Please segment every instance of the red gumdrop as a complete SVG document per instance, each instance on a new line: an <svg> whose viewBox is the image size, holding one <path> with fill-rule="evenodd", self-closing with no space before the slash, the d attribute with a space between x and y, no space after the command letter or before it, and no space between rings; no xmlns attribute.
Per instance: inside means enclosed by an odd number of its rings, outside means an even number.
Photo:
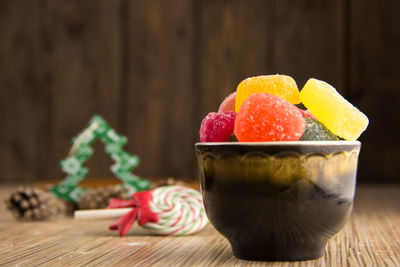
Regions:
<svg viewBox="0 0 400 267"><path fill-rule="evenodd" d="M235 122L234 133L239 141L239 142L284 141L296 141L300 139L304 132L305 128L305 122L301 113L296 106L277 96L266 93L255 93L248 97L243 103L238 114Z"/></svg>
<svg viewBox="0 0 400 267"><path fill-rule="evenodd" d="M303 117L307 117L311 118L315 120L317 120L316 118L309 110L305 110L298 108L301 113Z"/></svg>
<svg viewBox="0 0 400 267"><path fill-rule="evenodd" d="M224 112L218 113L212 112L207 115L203 120L201 124L200 131L200 142L227 142L232 133L233 133L236 115L236 113L232 112Z"/></svg>
<svg viewBox="0 0 400 267"><path fill-rule="evenodd" d="M218 112L235 112L235 106L236 96L236 92L234 92L227 96L222 102L219 107Z"/></svg>

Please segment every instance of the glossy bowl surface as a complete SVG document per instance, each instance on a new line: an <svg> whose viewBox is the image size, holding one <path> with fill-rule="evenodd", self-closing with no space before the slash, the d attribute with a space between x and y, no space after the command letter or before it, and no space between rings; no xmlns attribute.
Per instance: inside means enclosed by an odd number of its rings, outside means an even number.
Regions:
<svg viewBox="0 0 400 267"><path fill-rule="evenodd" d="M317 258L323 255L324 249L328 240L341 229L351 214L355 189L358 157L361 144L357 141L300 141L298 142L231 143L196 143L195 148L198 160L201 188L207 214L210 221L218 231L228 239L232 247L234 255L239 258L253 260L301 260Z"/></svg>

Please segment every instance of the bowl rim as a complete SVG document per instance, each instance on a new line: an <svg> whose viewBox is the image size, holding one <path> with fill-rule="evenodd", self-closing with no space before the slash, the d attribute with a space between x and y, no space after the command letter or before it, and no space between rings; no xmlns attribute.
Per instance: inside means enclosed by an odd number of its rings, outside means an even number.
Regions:
<svg viewBox="0 0 400 267"><path fill-rule="evenodd" d="M199 142L195 143L195 146L324 146L322 145L329 146L357 146L361 145L361 142L357 140L353 141L342 140L338 141L282 141L260 142Z"/></svg>

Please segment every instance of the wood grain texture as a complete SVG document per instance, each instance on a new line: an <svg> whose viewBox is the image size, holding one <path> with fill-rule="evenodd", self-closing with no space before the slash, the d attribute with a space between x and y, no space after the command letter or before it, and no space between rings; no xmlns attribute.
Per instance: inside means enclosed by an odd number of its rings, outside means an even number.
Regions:
<svg viewBox="0 0 400 267"><path fill-rule="evenodd" d="M191 119L192 100L191 79L191 2L186 0L160 1L129 1L126 6L129 11L125 20L129 46L125 56L128 61L126 65L127 82L123 97L124 111L127 115L126 127L129 140L128 150L142 157L142 162L137 171L147 176L157 176L161 175L183 177L192 172L193 145L192 140L193 133Z"/></svg>
<svg viewBox="0 0 400 267"><path fill-rule="evenodd" d="M368 115L370 119L370 129L363 134L360 139L363 143L363 151L360 155L360 163L364 166L374 166L376 167L362 167L359 172L360 176L367 181L378 181L385 180L395 182L399 182L397 155L400 147L400 142L398 138L391 138L390 133L400 133L400 123L392 123L399 115L398 107L400 98L399 90L400 78L400 18L397 14L400 7L400 1L380 1L374 0L366 1L352 0L349 7L350 15L349 88L348 99ZM375 166L384 166L382 169Z"/></svg>
<svg viewBox="0 0 400 267"><path fill-rule="evenodd" d="M5 117L5 122L9 130L2 131L1 146L5 148L2 164L2 180L34 180L54 178L63 176L58 168L58 161L66 157L70 147L71 139L85 127L93 114L100 113L112 124L118 124L118 109L115 108L119 102L119 6L117 1L31 1L27 4L22 1L6 1L1 3L1 24L2 40L1 44L0 85L6 88L1 90L1 114L10 114ZM105 171L104 166L109 166L104 157L96 157L90 161L89 166L94 166L92 175L99 176L97 170ZM25 15L24 10L29 11Z"/></svg>
<svg viewBox="0 0 400 267"><path fill-rule="evenodd" d="M31 180L42 175L44 170L43 165L47 158L46 152L41 150L43 142L47 144L48 133L46 131L46 126L48 122L46 105L50 94L47 86L49 77L45 68L36 68L36 62L43 62L43 43L41 39L41 16L38 1L31 1L27 3L20 1L1 1L0 6L0 30L1 34L0 51L0 113L4 124L0 132L1 162L0 160L1 180L6 181L18 180L23 181ZM30 10L29 14L20 15L20 10L25 8Z"/></svg>
<svg viewBox="0 0 400 267"><path fill-rule="evenodd" d="M155 177L169 176L195 178L197 171L193 146L199 139L198 132L202 118L209 112L215 111L223 98L235 89L240 81L249 76L278 73L293 75L300 87L312 76L328 81L371 119L369 129L360 137L363 144L360 156L358 181L400 182L397 163L400 140L391 136L400 131L399 126L392 117L398 117L400 73L399 1L357 0L324 1L320 0L251 0L247 1L233 0L174 0L170 1L118 0L67 0L2 0L0 4L0 113L4 127L0 133L0 182L29 181L60 178L64 176L57 163L67 155L71 138L84 128L92 115L100 112L119 133L127 136L129 140L126 150L140 156L144 160L136 172L142 176ZM112 162L105 154L103 146L96 142L94 157L87 162L91 177L105 177L110 175L109 167Z"/></svg>
<svg viewBox="0 0 400 267"><path fill-rule="evenodd" d="M316 78L326 81L334 86L340 93L345 93L345 48L345 35L346 25L345 0L334 1L285 0L283 1L276 1L276 25L277 27L275 36L276 54L276 64L277 72L293 76L297 83L300 90L309 78Z"/></svg>
<svg viewBox="0 0 400 267"><path fill-rule="evenodd" d="M49 1L44 4L41 12L43 20L42 33L43 38L48 41L48 49L45 55L48 60L48 71L50 78L48 87L51 92L51 97L48 106L49 123L47 129L51 138L47 143L49 174L60 173L58 169L58 161L66 157L70 147L72 137L76 136L87 124L92 116L97 113L101 114L118 132L119 114L118 106L119 102L120 76L120 43L119 20L119 1L77 1ZM88 163L92 176L104 176L109 164L105 157L95 156ZM104 147L96 145L96 152L104 154Z"/></svg>
<svg viewBox="0 0 400 267"><path fill-rule="evenodd" d="M258 262L238 260L234 257L227 241L210 226L196 235L183 237L169 237L149 236L141 229L137 227L133 228L128 236L120 239L116 233L106 230L109 222L105 221L91 222L75 222L69 218L62 218L46 222L15 222L9 213L4 210L4 205L0 205L0 265L9 266L163 266L319 266L400 266L400 210L398 204L400 200L400 186L360 186L357 190L354 210L351 219L339 233L328 242L324 256L318 260L297 262ZM0 191L0 199L4 199L11 187L2 187Z"/></svg>

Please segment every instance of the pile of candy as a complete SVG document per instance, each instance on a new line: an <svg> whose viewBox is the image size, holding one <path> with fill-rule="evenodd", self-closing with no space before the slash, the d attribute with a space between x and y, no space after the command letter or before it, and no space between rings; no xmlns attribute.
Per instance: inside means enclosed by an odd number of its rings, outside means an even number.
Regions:
<svg viewBox="0 0 400 267"><path fill-rule="evenodd" d="M264 75L245 79L238 85L237 91L229 95L221 104L217 113L211 112L203 119L200 130L200 142L226 142L235 138L240 142L287 141L307 141L356 140L367 127L369 122L367 116L361 112L338 93L335 88L325 82L313 78L309 79L300 92L293 78L285 75ZM302 103L308 110L299 109L296 105Z"/></svg>

